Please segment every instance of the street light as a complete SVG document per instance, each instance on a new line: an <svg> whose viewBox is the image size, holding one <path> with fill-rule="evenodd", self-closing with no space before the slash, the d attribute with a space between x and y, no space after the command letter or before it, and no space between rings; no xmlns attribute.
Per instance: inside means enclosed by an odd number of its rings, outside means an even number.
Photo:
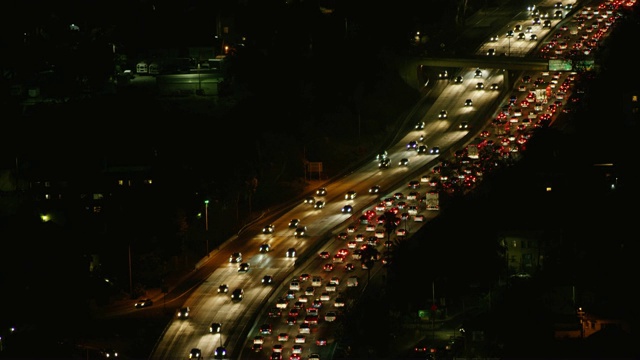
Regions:
<svg viewBox="0 0 640 360"><path fill-rule="evenodd" d="M209 255L208 234L208 208L209 200L206 200L204 201L205 205L205 229L206 233L205 233L206 253L208 257Z"/></svg>

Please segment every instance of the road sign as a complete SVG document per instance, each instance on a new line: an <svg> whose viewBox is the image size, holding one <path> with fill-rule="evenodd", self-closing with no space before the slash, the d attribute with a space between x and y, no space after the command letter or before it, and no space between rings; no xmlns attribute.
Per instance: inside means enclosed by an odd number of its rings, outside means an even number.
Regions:
<svg viewBox="0 0 640 360"><path fill-rule="evenodd" d="M549 62L548 67L549 65L549 71L571 71L573 67L572 66L572 62L571 60L559 59L550 59Z"/></svg>

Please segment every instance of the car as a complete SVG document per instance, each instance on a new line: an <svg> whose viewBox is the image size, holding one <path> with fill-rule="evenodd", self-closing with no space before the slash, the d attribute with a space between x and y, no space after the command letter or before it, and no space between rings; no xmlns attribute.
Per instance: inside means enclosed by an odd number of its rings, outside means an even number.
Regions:
<svg viewBox="0 0 640 360"><path fill-rule="evenodd" d="M466 99L464 103L464 106L472 106L473 104L473 103L472 99Z"/></svg>
<svg viewBox="0 0 640 360"><path fill-rule="evenodd" d="M327 251L321 251L319 254L319 256L323 259L327 259L331 256L329 252Z"/></svg>
<svg viewBox="0 0 640 360"><path fill-rule="evenodd" d="M281 309L277 307L273 307L269 309L268 313L268 317L273 318L277 318L281 317L282 313Z"/></svg>
<svg viewBox="0 0 640 360"><path fill-rule="evenodd" d="M260 245L259 252L264 253L269 252L271 251L271 247L268 243L264 243Z"/></svg>
<svg viewBox="0 0 640 360"><path fill-rule="evenodd" d="M423 121L419 122L414 126L414 129L419 130L424 129L425 127L425 122Z"/></svg>
<svg viewBox="0 0 640 360"><path fill-rule="evenodd" d="M312 302L312 306L307 308L307 314L310 315L318 316L319 314L319 310L322 306L322 302L318 299L316 299Z"/></svg>
<svg viewBox="0 0 640 360"><path fill-rule="evenodd" d="M526 34L524 32L520 32L519 34L518 32L517 39L520 40L524 40L526 38Z"/></svg>
<svg viewBox="0 0 640 360"><path fill-rule="evenodd" d="M327 195L327 191L326 188L322 187L320 188L318 188L315 193L316 193L317 196L325 196Z"/></svg>
<svg viewBox="0 0 640 360"><path fill-rule="evenodd" d="M447 70L443 70L438 73L438 78L441 79L446 79L450 76L449 75Z"/></svg>
<svg viewBox="0 0 640 360"><path fill-rule="evenodd" d="M241 273L245 273L249 271L250 267L250 263L244 262L245 263L241 263L238 267L238 272Z"/></svg>
<svg viewBox="0 0 640 360"><path fill-rule="evenodd" d="M273 281L273 277L270 275L264 275L262 279L262 284L263 284L267 285L272 283Z"/></svg>
<svg viewBox="0 0 640 360"><path fill-rule="evenodd" d="M252 351L257 352L261 352L263 348L263 344L259 344L253 343L251 349L252 347Z"/></svg>
<svg viewBox="0 0 640 360"><path fill-rule="evenodd" d="M202 355L202 353L200 349L198 348L192 348L189 353L189 359L201 359Z"/></svg>
<svg viewBox="0 0 640 360"><path fill-rule="evenodd" d="M303 334L297 334L294 339L294 343L299 344L307 343L306 342L306 336Z"/></svg>
<svg viewBox="0 0 640 360"><path fill-rule="evenodd" d="M355 190L349 190L345 195L345 200L351 200L355 199L357 194Z"/></svg>
<svg viewBox="0 0 640 360"><path fill-rule="evenodd" d="M303 273L301 274L300 274L298 278L300 282L304 282L308 280L309 280L310 276L308 273Z"/></svg>
<svg viewBox="0 0 640 360"><path fill-rule="evenodd" d="M210 325L209 330L210 333L220 333L221 331L222 324L220 323L215 322Z"/></svg>
<svg viewBox="0 0 640 360"><path fill-rule="evenodd" d="M314 197L306 197L303 201L304 204L314 204L316 200Z"/></svg>
<svg viewBox="0 0 640 360"><path fill-rule="evenodd" d="M323 266L323 270L327 272L329 272L333 270L334 268L333 264L329 263Z"/></svg>
<svg viewBox="0 0 640 360"><path fill-rule="evenodd" d="M427 146L423 145L420 145L417 150L417 153L420 154L425 154L429 151L428 150Z"/></svg>
<svg viewBox="0 0 640 360"><path fill-rule="evenodd" d="M515 35L514 30L508 30L505 35L508 38L510 38L514 36Z"/></svg>
<svg viewBox="0 0 640 360"><path fill-rule="evenodd" d="M336 235L337 239L341 240L345 240L347 239L349 235L348 233L343 231L344 232L341 232ZM349 206L348 204L347 206Z"/></svg>
<svg viewBox="0 0 640 360"><path fill-rule="evenodd" d="M456 76L454 79L454 83L459 84L463 83L463 77L461 76Z"/></svg>
<svg viewBox="0 0 640 360"><path fill-rule="evenodd" d="M293 317L297 322L298 315L300 315L300 309L296 308L292 308L290 309L289 310L289 317Z"/></svg>
<svg viewBox="0 0 640 360"><path fill-rule="evenodd" d="M345 299L342 296L338 296L334 301L334 307L338 308L342 308L345 307L346 303Z"/></svg>
<svg viewBox="0 0 640 360"><path fill-rule="evenodd" d="M264 323L266 324L262 324L259 329L260 334L265 335L271 335L272 333L272 325L270 324Z"/></svg>
<svg viewBox="0 0 640 360"><path fill-rule="evenodd" d="M219 359L225 357L227 353L226 347L220 346L216 348L214 352L214 357Z"/></svg>
<svg viewBox="0 0 640 360"><path fill-rule="evenodd" d="M230 255L229 260L230 263L238 263L242 262L242 253L238 252L235 252Z"/></svg>
<svg viewBox="0 0 640 360"><path fill-rule="evenodd" d="M482 70L480 69L476 69L474 73L474 77L482 77L483 75Z"/></svg>
<svg viewBox="0 0 640 360"><path fill-rule="evenodd" d="M324 317L325 321L330 322L336 321L337 317L337 313L334 311L329 311L327 312L326 312Z"/></svg>
<svg viewBox="0 0 640 360"><path fill-rule="evenodd" d="M414 221L417 222L424 222L425 218L425 216L421 214L418 214L414 216Z"/></svg>
<svg viewBox="0 0 640 360"><path fill-rule="evenodd" d="M313 286L309 286L305 288L305 295L308 296L313 296L315 292L315 288Z"/></svg>
<svg viewBox="0 0 640 360"><path fill-rule="evenodd" d="M115 359L119 357L119 356L118 352L113 349L107 348L105 349L101 349L100 352L101 357L105 359Z"/></svg>
<svg viewBox="0 0 640 360"><path fill-rule="evenodd" d="M290 282L289 286L289 290L295 291L299 291L300 289L300 283L299 281L294 279L294 280Z"/></svg>
<svg viewBox="0 0 640 360"><path fill-rule="evenodd" d="M401 166L408 166L409 164L409 159L407 158L403 158L399 161L398 165Z"/></svg>
<svg viewBox="0 0 640 360"><path fill-rule="evenodd" d="M414 140L413 140L409 142L406 147L408 151L409 150L413 150L417 149L418 145L418 142Z"/></svg>
<svg viewBox="0 0 640 360"><path fill-rule="evenodd" d="M297 228L300 222L300 220L298 219L291 219L288 225L290 229L291 228Z"/></svg>
<svg viewBox="0 0 640 360"><path fill-rule="evenodd" d="M536 34L530 34L529 39L530 41L534 41L539 39L538 38Z"/></svg>
<svg viewBox="0 0 640 360"><path fill-rule="evenodd" d="M228 293L229 289L229 286L226 284L220 284L218 288L218 293Z"/></svg>
<svg viewBox="0 0 640 360"><path fill-rule="evenodd" d="M443 109L443 110L440 111L438 115L438 118L443 119L449 118L448 117L448 111Z"/></svg>
<svg viewBox="0 0 640 360"><path fill-rule="evenodd" d="M320 201L316 201L315 205L314 203L314 208L317 209L321 209L325 207L326 202L322 200L318 200Z"/></svg>
<svg viewBox="0 0 640 360"><path fill-rule="evenodd" d="M352 213L353 211L353 207L350 205L346 205L342 207L341 212L344 213Z"/></svg>
<svg viewBox="0 0 640 360"><path fill-rule="evenodd" d="M298 332L302 334L309 334L311 333L311 329L309 324L307 323L301 323L298 328Z"/></svg>
<svg viewBox="0 0 640 360"><path fill-rule="evenodd" d="M188 307L183 307L179 309L177 313L177 317L180 319L185 319L189 318L190 310L190 308Z"/></svg>
<svg viewBox="0 0 640 360"><path fill-rule="evenodd" d="M136 302L134 305L135 308L141 308L148 307L152 305L153 305L153 301L150 299L141 299L137 301Z"/></svg>
<svg viewBox="0 0 640 360"><path fill-rule="evenodd" d="M264 336L260 335L256 335L253 340L253 344L264 344Z"/></svg>
<svg viewBox="0 0 640 360"><path fill-rule="evenodd" d="M409 180L408 187L411 189L417 189L419 188L421 184L420 181L416 180L411 180L410 182Z"/></svg>
<svg viewBox="0 0 640 360"><path fill-rule="evenodd" d="M283 360L283 356L281 352L277 352L274 350L270 356L269 359L272 360Z"/></svg>
<svg viewBox="0 0 640 360"><path fill-rule="evenodd" d="M494 83L490 85L490 89L493 90L499 90L499 85L496 83Z"/></svg>
<svg viewBox="0 0 640 360"><path fill-rule="evenodd" d="M231 295L231 299L234 301L239 301L243 299L244 293L243 289L239 288L236 289L235 288Z"/></svg>
<svg viewBox="0 0 640 360"><path fill-rule="evenodd" d="M301 226L303 227L297 227L294 233L294 236L299 237L301 237L305 235L307 230L306 226Z"/></svg>
<svg viewBox="0 0 640 360"><path fill-rule="evenodd" d="M499 41L499 35L493 35L495 36L491 36L490 39L491 42L495 42Z"/></svg>
<svg viewBox="0 0 640 360"><path fill-rule="evenodd" d="M431 346L424 344L420 343L415 345L413 350L415 354L421 356L419 357L427 358L431 358L427 355L430 353L434 353L438 350L437 349Z"/></svg>
<svg viewBox="0 0 640 360"><path fill-rule="evenodd" d="M297 353L294 353L290 355L289 360L301 360L301 355Z"/></svg>
<svg viewBox="0 0 640 360"><path fill-rule="evenodd" d="M311 355L310 353L308 360L320 360L320 355L317 353L312 353ZM317 345L321 346L326 345L326 339L323 340L325 340L324 343L319 344L318 342L322 340L320 339L319 338L316 342L316 346Z"/></svg>
<svg viewBox="0 0 640 360"><path fill-rule="evenodd" d="M387 158L380 160L380 161L378 165L379 168L384 169L389 168L391 165L391 160L388 158Z"/></svg>
<svg viewBox="0 0 640 360"><path fill-rule="evenodd" d="M480 90L484 89L484 84L483 82L479 82L477 83L475 88L478 90Z"/></svg>
<svg viewBox="0 0 640 360"><path fill-rule="evenodd" d="M354 271L355 269L355 265L351 263L346 263L344 267L345 271Z"/></svg>
<svg viewBox="0 0 640 360"><path fill-rule="evenodd" d="M282 353L283 349L284 348L282 344L278 343L277 343L273 345L272 350L273 352L278 353Z"/></svg>
<svg viewBox="0 0 640 360"><path fill-rule="evenodd" d="M297 252L295 248L290 248L286 250L285 257L289 258L298 256L297 255Z"/></svg>
<svg viewBox="0 0 640 360"><path fill-rule="evenodd" d="M465 130L469 128L469 123L465 121L463 121L458 125L458 129L461 130Z"/></svg>
<svg viewBox="0 0 640 360"><path fill-rule="evenodd" d="M379 161L383 160L387 158L388 158L388 153L385 149L385 151L381 152L376 155L376 160Z"/></svg>
<svg viewBox="0 0 640 360"><path fill-rule="evenodd" d="M440 152L440 148L437 146L433 146L435 147L430 148L429 153L432 154L439 154Z"/></svg>
<svg viewBox="0 0 640 360"><path fill-rule="evenodd" d="M496 54L496 52L494 48L491 48L487 50L486 55L489 56L495 56Z"/></svg>
<svg viewBox="0 0 640 360"><path fill-rule="evenodd" d="M274 233L275 229L275 225L273 224L269 224L265 226L264 226L262 231L264 235L265 234L270 234Z"/></svg>
<svg viewBox="0 0 640 360"><path fill-rule="evenodd" d="M277 340L281 342L285 342L288 341L289 337L288 333L286 333L282 332L278 334Z"/></svg>
<svg viewBox="0 0 640 360"><path fill-rule="evenodd" d="M234 290L233 291L231 294L231 300L237 301L242 300L242 299L244 296L244 290L243 290L239 288Z"/></svg>
<svg viewBox="0 0 640 360"><path fill-rule="evenodd" d="M369 189L369 193L372 194L377 194L379 193L381 189L379 185L375 185L373 186Z"/></svg>

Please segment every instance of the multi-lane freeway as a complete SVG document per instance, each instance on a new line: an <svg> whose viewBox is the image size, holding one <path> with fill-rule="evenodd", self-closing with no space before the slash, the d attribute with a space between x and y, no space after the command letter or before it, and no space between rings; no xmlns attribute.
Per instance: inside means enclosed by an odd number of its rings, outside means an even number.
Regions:
<svg viewBox="0 0 640 360"><path fill-rule="evenodd" d="M434 69L425 101L409 120L411 130L397 137L397 142L386 150L391 166L382 169L376 158L340 179L325 184L326 194L311 194L313 201L303 201L272 218L252 225L208 258L208 268L216 269L186 295L182 303L190 310L188 318L175 318L167 327L152 354L153 359L189 358L192 349L199 349L203 358L266 359L276 352L286 359L299 352L303 359L316 354L322 359L331 359L335 344L334 331L340 317L367 284L371 273L381 268L379 258L372 270L364 269L353 253L368 242L382 254L392 245L385 242L399 237L395 232L376 234L375 218L395 207L401 211L413 205L424 220L418 222L413 214L400 221L398 228L407 229L409 237L439 212L426 210L421 196L441 186L422 181L423 175L431 177L442 159L455 158L457 152L481 135L481 146L505 157L517 157L540 118L549 114L550 120L541 125L548 126L570 97L576 74L571 73L525 72L518 74L514 89L505 89L504 70L487 68L448 69L447 77L436 77L444 69ZM537 54L542 43L549 40L564 17L572 16L563 6L563 17L553 18L550 26L533 23L531 10L522 9L496 39L490 39L477 50L478 55L486 54L489 49L507 49L507 56L523 57ZM505 36L516 25L521 25L523 34L537 34L535 39ZM375 225L368 229L359 217L369 209L375 213L371 221ZM548 1L538 4L538 10L553 13L557 2ZM237 262L229 260L233 253L242 253L242 259ZM231 299L235 289L243 290L242 298ZM392 199L384 208L375 209L383 199ZM209 331L213 323L221 324L219 331ZM239 271L240 263L250 264L247 271ZM413 190L421 195L414 198L406 199ZM347 286L355 277L359 280L357 286ZM299 219L299 224L290 227L291 219ZM377 184L379 192L371 194L370 189ZM408 186L412 180L419 183L414 189ZM273 225L272 231L262 231L266 225ZM573 33L575 41L581 41L581 35ZM426 153L416 151L420 146L425 146ZM229 292L219 291L224 283ZM340 252L346 253L344 257L333 257ZM324 206L316 206L317 201L324 201ZM305 226L304 234L295 232ZM461 82L454 81L460 75Z"/></svg>

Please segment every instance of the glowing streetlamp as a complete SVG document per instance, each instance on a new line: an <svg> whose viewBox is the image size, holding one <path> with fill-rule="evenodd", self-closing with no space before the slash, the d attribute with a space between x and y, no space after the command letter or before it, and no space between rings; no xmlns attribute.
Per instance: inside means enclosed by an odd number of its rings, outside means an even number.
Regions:
<svg viewBox="0 0 640 360"><path fill-rule="evenodd" d="M204 200L205 206L205 229L206 233L205 234L206 252L207 256L209 256L209 252L208 235L208 208L209 200Z"/></svg>

